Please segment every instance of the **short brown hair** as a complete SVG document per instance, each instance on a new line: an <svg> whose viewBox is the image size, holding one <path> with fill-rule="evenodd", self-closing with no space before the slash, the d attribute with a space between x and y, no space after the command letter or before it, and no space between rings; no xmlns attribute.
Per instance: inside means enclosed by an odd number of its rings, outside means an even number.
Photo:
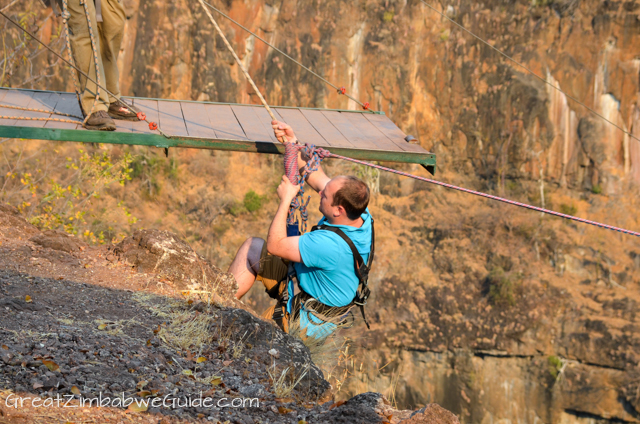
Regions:
<svg viewBox="0 0 640 424"><path fill-rule="evenodd" d="M367 185L361 180L352 176L342 176L337 177L343 180L343 185L338 189L334 195L332 206L341 206L345 209L347 217L352 220L359 218L365 211L368 205L370 196L370 191Z"/></svg>

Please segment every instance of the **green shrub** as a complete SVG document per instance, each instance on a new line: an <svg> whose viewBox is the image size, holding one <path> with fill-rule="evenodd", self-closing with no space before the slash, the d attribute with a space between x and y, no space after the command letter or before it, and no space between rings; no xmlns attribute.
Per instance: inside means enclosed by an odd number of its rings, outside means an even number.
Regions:
<svg viewBox="0 0 640 424"><path fill-rule="evenodd" d="M549 356L547 361L548 365L549 372L555 381L557 379L561 370L563 365L563 360L556 356Z"/></svg>
<svg viewBox="0 0 640 424"><path fill-rule="evenodd" d="M499 306L515 306L514 287L514 283L511 277L506 274L503 268L498 266L492 269L487 279L489 291L488 292L489 302L494 305Z"/></svg>
<svg viewBox="0 0 640 424"><path fill-rule="evenodd" d="M263 203L266 199L266 196L261 196L256 193L252 190L249 190L245 195L243 202L243 204L247 211L251 212L255 212L261 209Z"/></svg>
<svg viewBox="0 0 640 424"><path fill-rule="evenodd" d="M234 201L227 206L227 210L232 216L237 217L248 210L246 208L242 203L235 201Z"/></svg>
<svg viewBox="0 0 640 424"><path fill-rule="evenodd" d="M563 204L560 205L560 209L561 213L569 215L575 215L577 212L577 207L572 203L571 205Z"/></svg>
<svg viewBox="0 0 640 424"><path fill-rule="evenodd" d="M597 184L592 187L591 192L594 194L601 194L602 192L602 187L599 185Z"/></svg>
<svg viewBox="0 0 640 424"><path fill-rule="evenodd" d="M394 11L385 11L383 17L384 22L388 23L392 21L395 15Z"/></svg>

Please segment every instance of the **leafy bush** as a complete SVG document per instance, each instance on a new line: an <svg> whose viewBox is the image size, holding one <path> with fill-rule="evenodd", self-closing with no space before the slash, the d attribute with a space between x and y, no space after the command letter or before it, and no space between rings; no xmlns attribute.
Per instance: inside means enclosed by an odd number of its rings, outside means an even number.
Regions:
<svg viewBox="0 0 640 424"><path fill-rule="evenodd" d="M266 199L266 196L261 196L256 193L252 190L249 190L245 195L243 202L243 204L247 211L251 212L255 212L261 209L263 203Z"/></svg>
<svg viewBox="0 0 640 424"><path fill-rule="evenodd" d="M549 372L555 381L558 378L559 374L562 369L563 365L563 360L556 356L549 356L547 360L548 368Z"/></svg>
<svg viewBox="0 0 640 424"><path fill-rule="evenodd" d="M563 204L560 205L560 209L561 213L569 215L575 215L577 212L577 207L572 203L571 205Z"/></svg>
<svg viewBox="0 0 640 424"><path fill-rule="evenodd" d="M79 147L71 156L60 158L60 151L54 148L52 156L45 148L41 156L30 162L18 163L4 175L5 182L1 200L9 203L14 198L22 199L17 208L25 214L30 222L40 229L61 229L71 234L80 235L91 243L101 244L115 235L112 229L102 224L98 224L101 220L92 215L91 224L86 220L92 201L100 198L107 188L115 183L122 185L131 178L131 164L134 160L133 156L127 152L116 160L104 151L90 153ZM137 221L121 201L117 207L127 218L130 225Z"/></svg>
<svg viewBox="0 0 640 424"><path fill-rule="evenodd" d="M487 278L488 288L488 294L489 302L497 306L515 306L514 287L514 283L511 277L507 275L502 267L494 267Z"/></svg>
<svg viewBox="0 0 640 424"><path fill-rule="evenodd" d="M591 192L594 194L601 194L602 192L603 191L601 186L597 184L592 187Z"/></svg>

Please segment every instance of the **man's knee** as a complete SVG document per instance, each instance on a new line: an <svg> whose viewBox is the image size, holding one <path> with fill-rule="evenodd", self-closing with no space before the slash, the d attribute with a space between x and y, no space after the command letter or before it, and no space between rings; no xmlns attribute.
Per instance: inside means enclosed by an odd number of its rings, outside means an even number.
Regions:
<svg viewBox="0 0 640 424"><path fill-rule="evenodd" d="M262 254L263 248L266 243L264 239L257 237L249 237L244 243L248 244L247 259L251 268L258 274L260 266L260 261Z"/></svg>

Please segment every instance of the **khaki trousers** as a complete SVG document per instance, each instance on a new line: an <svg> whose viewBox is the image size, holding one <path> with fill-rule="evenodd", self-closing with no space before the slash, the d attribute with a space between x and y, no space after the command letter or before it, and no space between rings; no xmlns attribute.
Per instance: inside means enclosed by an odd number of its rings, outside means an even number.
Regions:
<svg viewBox="0 0 640 424"><path fill-rule="evenodd" d="M122 4L117 0L101 0L101 11L103 22L97 22L94 0L68 0L70 40L76 65L97 82L95 62L93 54L88 24L83 3L87 3L93 33L98 53L98 68L100 85L106 88L113 93L115 97L108 95L104 89L97 90L96 84L79 74L81 93L81 102L86 115L90 112L98 93L98 100L93 111L107 111L110 104L120 98L119 75L117 64L117 60L124 32L124 27L126 16Z"/></svg>

